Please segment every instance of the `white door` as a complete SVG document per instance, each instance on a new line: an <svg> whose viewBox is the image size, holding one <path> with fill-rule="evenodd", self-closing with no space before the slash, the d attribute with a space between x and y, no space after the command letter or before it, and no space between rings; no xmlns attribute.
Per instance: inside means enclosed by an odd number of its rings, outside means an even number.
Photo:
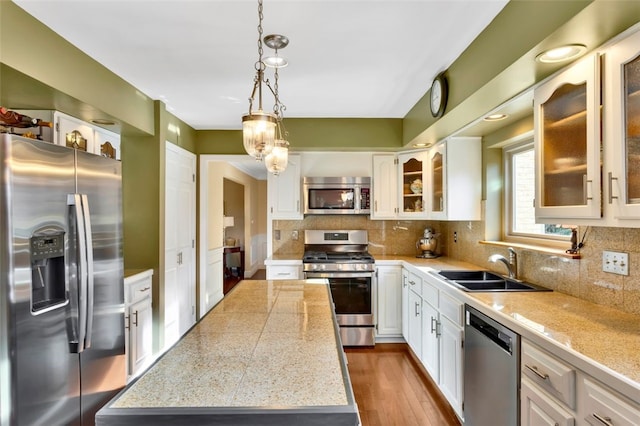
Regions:
<svg viewBox="0 0 640 426"><path fill-rule="evenodd" d="M196 156L189 152L168 142L166 151L165 194L165 275L164 310L165 348L171 345L195 323L195 251L196 195L195 175L196 169Z"/></svg>

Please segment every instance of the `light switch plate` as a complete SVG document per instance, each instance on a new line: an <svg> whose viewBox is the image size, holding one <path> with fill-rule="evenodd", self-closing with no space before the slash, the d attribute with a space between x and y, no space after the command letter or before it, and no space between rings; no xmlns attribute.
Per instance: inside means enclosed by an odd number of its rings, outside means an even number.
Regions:
<svg viewBox="0 0 640 426"><path fill-rule="evenodd" d="M628 253L617 252L609 251L603 251L602 262L602 269L604 272L608 272L621 275L629 275L629 262Z"/></svg>

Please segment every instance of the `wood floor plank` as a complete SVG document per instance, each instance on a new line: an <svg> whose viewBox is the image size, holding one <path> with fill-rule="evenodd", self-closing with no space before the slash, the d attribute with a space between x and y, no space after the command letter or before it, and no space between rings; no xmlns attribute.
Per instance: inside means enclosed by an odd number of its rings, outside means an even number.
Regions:
<svg viewBox="0 0 640 426"><path fill-rule="evenodd" d="M345 348L349 372L355 397L359 410L363 426L407 426L411 425L430 426L459 426L460 423L450 407L423 369L417 362L406 344L379 344L372 348Z"/></svg>

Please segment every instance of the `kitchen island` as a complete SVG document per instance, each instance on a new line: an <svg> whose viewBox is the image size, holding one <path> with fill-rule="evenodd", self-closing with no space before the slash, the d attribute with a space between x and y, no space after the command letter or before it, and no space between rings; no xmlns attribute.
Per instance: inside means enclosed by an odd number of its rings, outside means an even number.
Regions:
<svg viewBox="0 0 640 426"><path fill-rule="evenodd" d="M328 288L325 280L296 280L292 281L243 281L146 372L122 391L96 415L96 425L248 425L359 425L359 420Z"/></svg>

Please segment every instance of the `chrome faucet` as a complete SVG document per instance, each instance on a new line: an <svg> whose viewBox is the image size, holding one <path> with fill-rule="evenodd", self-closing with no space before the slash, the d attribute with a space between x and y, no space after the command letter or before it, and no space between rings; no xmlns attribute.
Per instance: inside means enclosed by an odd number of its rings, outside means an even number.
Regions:
<svg viewBox="0 0 640 426"><path fill-rule="evenodd" d="M509 278L517 279L517 255L515 251L511 246L508 248L509 256L509 260L503 256L499 254L494 254L490 256L488 260L493 263L500 261L504 263L507 266Z"/></svg>

